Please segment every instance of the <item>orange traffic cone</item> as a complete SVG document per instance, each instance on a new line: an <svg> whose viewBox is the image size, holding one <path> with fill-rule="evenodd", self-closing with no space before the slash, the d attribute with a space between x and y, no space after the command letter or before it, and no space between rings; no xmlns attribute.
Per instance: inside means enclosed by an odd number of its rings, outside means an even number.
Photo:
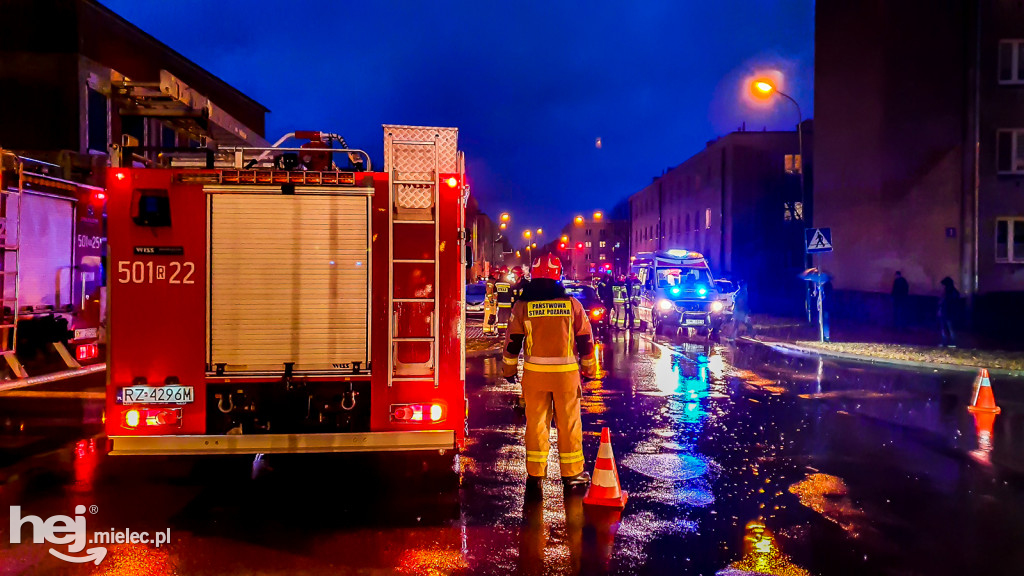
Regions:
<svg viewBox="0 0 1024 576"><path fill-rule="evenodd" d="M982 368L978 376L975 381L970 405L968 406L968 410L973 413L978 413L999 414L1002 410L996 405L987 369Z"/></svg>
<svg viewBox="0 0 1024 576"><path fill-rule="evenodd" d="M604 427L601 434L601 441L591 485L588 490L583 501L584 505L602 506L621 509L625 506L628 496L626 492L622 491L610 442L610 428Z"/></svg>

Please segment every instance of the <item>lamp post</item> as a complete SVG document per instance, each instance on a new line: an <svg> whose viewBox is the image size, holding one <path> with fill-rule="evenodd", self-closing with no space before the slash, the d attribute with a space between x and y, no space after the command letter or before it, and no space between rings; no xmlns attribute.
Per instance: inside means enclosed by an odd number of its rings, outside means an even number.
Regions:
<svg viewBox="0 0 1024 576"><path fill-rule="evenodd" d="M806 228L809 224L806 218L807 209L805 188L803 148L802 141L802 113L799 103L789 95L777 89L771 81L766 79L762 79L752 82L752 89L754 93L764 98L770 98L774 93L791 102L795 106L798 116L797 132L798 136L798 154L800 159L799 174L800 200L801 205L800 218ZM808 285L806 292L805 306L809 323L813 322L812 313L810 304L811 290ZM812 267L812 257L804 251L804 269Z"/></svg>

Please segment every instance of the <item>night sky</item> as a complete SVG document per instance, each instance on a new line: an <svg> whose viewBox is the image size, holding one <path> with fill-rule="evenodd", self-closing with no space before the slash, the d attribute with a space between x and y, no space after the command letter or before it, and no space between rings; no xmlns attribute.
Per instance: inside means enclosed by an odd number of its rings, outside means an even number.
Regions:
<svg viewBox="0 0 1024 576"><path fill-rule="evenodd" d="M487 213L511 212L514 231L542 226L555 232L575 214L608 209L704 147L707 141L737 129L745 120L747 129L794 129L796 108L781 99L765 104L745 99L744 80L761 71L772 71L780 86L801 104L805 118L813 116L813 0L747 0L635 2L496 2L485 0L386 2L382 1L178 0L171 2L102 0L109 8L268 107L267 140L299 128L342 133L350 146L369 150L377 168L382 161L382 124L458 126L473 194Z"/></svg>

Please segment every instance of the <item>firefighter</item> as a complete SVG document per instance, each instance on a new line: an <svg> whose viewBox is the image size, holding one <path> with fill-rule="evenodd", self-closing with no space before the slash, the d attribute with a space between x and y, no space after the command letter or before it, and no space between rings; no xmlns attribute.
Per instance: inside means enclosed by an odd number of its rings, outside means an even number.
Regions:
<svg viewBox="0 0 1024 576"><path fill-rule="evenodd" d="M489 276L486 283L486 288L484 306L484 310L483 331L485 335L495 335L498 333L496 324L497 308L497 296L495 284L500 276L500 269L496 267L492 267L489 272Z"/></svg>
<svg viewBox="0 0 1024 576"><path fill-rule="evenodd" d="M581 376L594 377L598 370L591 327L586 312L580 302L567 294L560 282L562 267L558 257L546 254L534 263L531 279L513 310L504 345L503 360L503 376L512 383L516 380L519 354L525 354L522 387L525 400L526 421L527 491L536 496L547 471L550 426L553 408L558 434L558 447L561 476L566 489L586 488L591 478L584 470L580 405L582 393Z"/></svg>
<svg viewBox="0 0 1024 576"><path fill-rule="evenodd" d="M514 277L512 289L513 293L513 304L521 295L523 290L528 282L523 269L520 265L513 267L511 272Z"/></svg>
<svg viewBox="0 0 1024 576"><path fill-rule="evenodd" d="M502 267L499 271L499 275L495 282L495 288L497 307L496 328L499 332L503 332L507 327L513 303L513 288L508 278L508 267Z"/></svg>

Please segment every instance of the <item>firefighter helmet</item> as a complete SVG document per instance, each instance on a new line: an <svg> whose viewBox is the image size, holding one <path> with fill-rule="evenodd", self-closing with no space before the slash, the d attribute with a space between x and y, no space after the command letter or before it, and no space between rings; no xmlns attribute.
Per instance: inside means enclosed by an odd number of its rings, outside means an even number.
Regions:
<svg viewBox="0 0 1024 576"><path fill-rule="evenodd" d="M533 264L531 273L533 278L546 278L554 280L560 280L562 275L562 265L560 259L556 256L548 254L537 259Z"/></svg>
<svg viewBox="0 0 1024 576"><path fill-rule="evenodd" d="M523 278L524 274L524 269L520 266L516 266L512 268L511 273L518 279L519 279Z"/></svg>

